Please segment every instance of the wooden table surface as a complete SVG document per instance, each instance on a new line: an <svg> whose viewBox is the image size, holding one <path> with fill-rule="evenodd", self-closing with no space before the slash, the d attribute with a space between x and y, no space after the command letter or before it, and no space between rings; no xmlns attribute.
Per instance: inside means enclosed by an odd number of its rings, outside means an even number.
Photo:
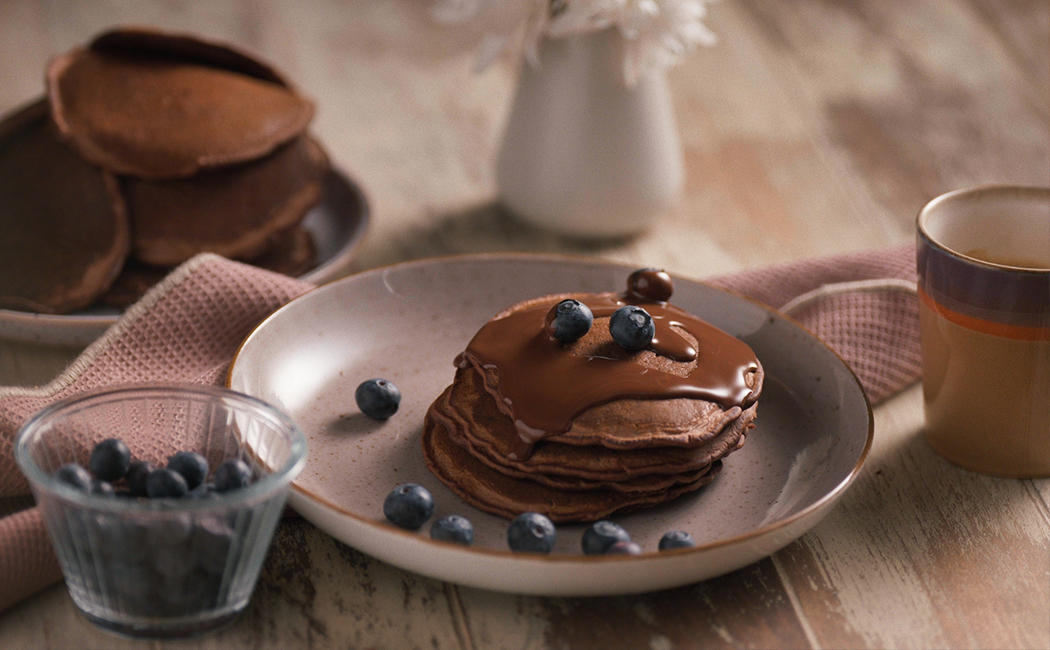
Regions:
<svg viewBox="0 0 1050 650"><path fill-rule="evenodd" d="M963 186L992 182L1050 184L1050 4L1043 0L801 0L796 3L728 0L710 6L709 24L721 43L696 52L668 75L686 156L685 197L652 230L635 239L611 243L579 243L521 224L498 208L493 166L518 68L518 58L506 54L481 75L471 71L478 30L435 25L422 1L347 2L286 0L159 2L3 0L0 4L0 112L40 95L45 61L117 23L151 24L230 39L261 51L318 101L314 129L335 160L366 187L375 219L354 269L433 255L477 251L546 251L596 256L698 278L793 259L911 242L916 211L937 194ZM995 480L961 470L936 457L922 438L921 396L914 386L876 409L875 443L861 476L831 514L810 532L771 557L728 575L691 586L643 595L600 598L539 598L487 592L437 582L380 563L332 539L301 519L281 524L251 606L234 625L210 636L161 646L192 648L676 648L681 647L1050 648L1050 480ZM100 633L79 616L61 584L0 613L0 646L7 648L123 648L149 645ZM0 384L45 383L77 352L3 342L0 346Z"/></svg>

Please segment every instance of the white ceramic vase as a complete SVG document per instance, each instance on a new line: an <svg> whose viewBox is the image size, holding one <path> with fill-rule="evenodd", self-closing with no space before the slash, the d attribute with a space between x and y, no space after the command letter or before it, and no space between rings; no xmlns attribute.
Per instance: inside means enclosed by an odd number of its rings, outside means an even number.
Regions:
<svg viewBox="0 0 1050 650"><path fill-rule="evenodd" d="M681 143L664 74L651 72L629 87L623 76L624 40L617 30L611 30L543 40L539 49L539 67L524 63L497 162L497 180L502 203L523 220L569 235L590 238L620 237L638 234L674 205L681 194L684 177Z"/></svg>

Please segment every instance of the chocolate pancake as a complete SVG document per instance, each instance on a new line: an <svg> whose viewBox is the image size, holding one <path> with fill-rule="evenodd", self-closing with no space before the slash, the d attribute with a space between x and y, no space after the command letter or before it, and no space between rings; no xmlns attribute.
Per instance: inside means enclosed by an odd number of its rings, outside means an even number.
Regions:
<svg viewBox="0 0 1050 650"><path fill-rule="evenodd" d="M271 238L271 246L260 256L246 261L255 266L294 277L299 277L315 267L316 259L316 248L311 234L301 227L296 227L288 231L280 233ZM161 267L145 264L129 257L116 279L110 287L98 300L99 304L123 309L137 301L151 288L172 271L175 267Z"/></svg>
<svg viewBox="0 0 1050 650"><path fill-rule="evenodd" d="M556 521L589 521L627 510L664 503L712 481L725 457L742 446L755 418L764 376L761 365L748 345L668 303L673 290L669 275L647 268L632 275L625 293L551 295L518 303L500 313L480 329L457 360L458 369L451 386L430 406L424 421L423 455L432 472L465 500L481 509L510 517L528 509L544 513ZM610 332L610 316L625 307L645 309L651 330L638 349L626 349ZM556 304L570 297L588 307L594 317L586 334L568 343L555 337Z"/></svg>
<svg viewBox="0 0 1050 650"><path fill-rule="evenodd" d="M654 466L660 459L657 451L625 452L635 459L617 459L618 452L602 448L564 447L553 443L541 442L532 456L526 461L507 461L487 449L478 449L471 438L471 431L480 425L462 417L449 401L460 384L456 383L434 402L427 417L444 427L451 441L464 448L476 459L501 473L521 479L532 480L558 489L571 490L605 489L633 493L657 493L679 484L692 483L709 470L710 463L678 472L671 471L666 467ZM551 471L543 471L531 462L540 454L551 456L559 451L568 452ZM643 472L632 460L648 463L656 471ZM501 418L491 422L498 431L504 423ZM477 409L474 414L485 416L485 409ZM617 466L622 464L633 465L621 470ZM488 401L488 397L482 393L480 401ZM637 458L645 454L650 458Z"/></svg>
<svg viewBox="0 0 1050 650"><path fill-rule="evenodd" d="M272 271L293 277L298 277L313 269L316 265L317 250L316 245L311 234L301 226L296 226L290 230L278 233L271 237L270 246L259 256L246 260L251 264Z"/></svg>
<svg viewBox="0 0 1050 650"><path fill-rule="evenodd" d="M87 48L78 48L52 60L46 71L52 118L61 133L83 157L117 173L151 179L185 178L205 169L249 161L263 156L303 133L313 115L313 104L293 89L272 67L233 47L180 35L142 29L131 29L103 34Z"/></svg>
<svg viewBox="0 0 1050 650"><path fill-rule="evenodd" d="M201 252L210 252L246 261L263 254L273 245L272 237L298 225L309 209L320 201L323 186L322 179L329 162L319 144L304 134L263 159L203 172L191 178L157 181L125 177L122 184L134 233L133 255L138 261L157 266L174 266Z"/></svg>
<svg viewBox="0 0 1050 650"><path fill-rule="evenodd" d="M116 279L105 293L98 298L98 304L124 309L138 300L153 286L162 280L173 269L169 267L158 267L144 264L133 259L129 258L125 263Z"/></svg>
<svg viewBox="0 0 1050 650"><path fill-rule="evenodd" d="M551 433L546 439L569 445L601 445L613 448L630 449L654 446L678 445L692 447L707 441L732 423L742 419L747 424L757 416L757 400L760 394L764 375L761 365L757 364L742 375L743 383L751 392L750 404L723 406L711 400L690 398L638 399L618 399L596 405L575 415L568 431ZM684 377L695 370L699 364L710 362L705 356L718 354L718 349L705 350L694 335L677 325L671 326L690 346L701 349L696 359L686 362L673 360L650 349L629 351L616 344L609 333L609 317L596 317L590 330L580 340L562 345L565 353L580 358L604 358L632 364L644 369L679 377ZM494 321L536 307L545 308L570 297L586 302L598 296L614 298L616 294L563 294L536 298L513 305L495 316ZM507 416L511 415L507 402L500 396L498 371L492 364L475 363L485 380L485 388L495 399L496 404Z"/></svg>
<svg viewBox="0 0 1050 650"><path fill-rule="evenodd" d="M147 53L156 56L166 56L179 60L229 70L274 83L287 88L292 88L292 84L281 73L255 54L230 43L211 40L201 35L172 33L145 26L123 26L98 35L89 45L94 49L106 52L138 54Z"/></svg>
<svg viewBox="0 0 1050 650"><path fill-rule="evenodd" d="M46 100L40 100L0 121L0 244L0 307L49 313L64 313L86 306L107 289L117 275L128 253L130 240L128 220L116 179L108 172L86 162L57 138L49 121Z"/></svg>
<svg viewBox="0 0 1050 650"><path fill-rule="evenodd" d="M525 481L500 473L477 460L467 450L451 441L445 428L429 418L425 423L422 436L422 443L424 459L430 471L455 493L472 506L503 517L512 518L526 511L542 512L556 523L593 521L640 508L656 505L676 498L710 483L721 469L720 461L694 483L677 486L654 495L648 494L639 495L603 489L581 491L561 490L532 481Z"/></svg>
<svg viewBox="0 0 1050 650"><path fill-rule="evenodd" d="M738 417L708 441L695 447L669 446L663 447L651 446L634 449L611 448L600 445L585 446L558 442L556 437L549 437L536 444L531 454L525 459L513 459L509 457L517 432L512 422L499 411L492 396L484 390L478 373L472 368L459 369L452 385L434 404L427 416L438 420L449 430L452 440L468 448L475 457L498 470L544 482L560 477L607 484L610 489L637 490L632 481L637 480L644 486L661 485L667 487L678 482L688 482L691 475L703 470L738 446L749 423Z"/></svg>

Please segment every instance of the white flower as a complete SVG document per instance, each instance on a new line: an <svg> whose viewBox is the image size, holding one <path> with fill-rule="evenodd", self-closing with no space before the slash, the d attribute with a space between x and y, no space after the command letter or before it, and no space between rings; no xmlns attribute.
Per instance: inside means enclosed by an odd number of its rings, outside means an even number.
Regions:
<svg viewBox="0 0 1050 650"><path fill-rule="evenodd" d="M718 39L703 23L706 13L706 4L715 0L440 0L433 10L434 19L444 23L480 22L486 35L479 49L476 64L479 70L485 68L513 38L520 37L522 50L527 60L534 65L538 63L537 51L540 40L545 37L555 38L612 28L617 29L626 40L624 71L626 81L631 85L650 71L662 70L675 64L698 45L712 46Z"/></svg>

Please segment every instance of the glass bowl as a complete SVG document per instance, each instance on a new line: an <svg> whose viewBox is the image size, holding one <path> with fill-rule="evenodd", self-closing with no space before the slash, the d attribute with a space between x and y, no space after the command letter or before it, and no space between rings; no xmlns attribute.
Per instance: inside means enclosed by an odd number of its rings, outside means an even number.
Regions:
<svg viewBox="0 0 1050 650"><path fill-rule="evenodd" d="M15 460L28 479L45 522L72 600L88 619L105 629L130 636L175 637L206 632L230 622L247 606L292 482L305 465L307 449L304 435L287 416L255 398L215 386L168 384L119 387L83 393L46 407L23 426L16 439ZM110 437L124 440L134 460L145 460L162 469L175 451L195 451L209 461L208 480L223 461L239 457L251 468L252 480L247 486L222 492L208 491L190 497L149 499L125 494L122 479L114 483L117 494L104 495L77 488L54 477L57 469L71 462L87 468L94 445Z"/></svg>

